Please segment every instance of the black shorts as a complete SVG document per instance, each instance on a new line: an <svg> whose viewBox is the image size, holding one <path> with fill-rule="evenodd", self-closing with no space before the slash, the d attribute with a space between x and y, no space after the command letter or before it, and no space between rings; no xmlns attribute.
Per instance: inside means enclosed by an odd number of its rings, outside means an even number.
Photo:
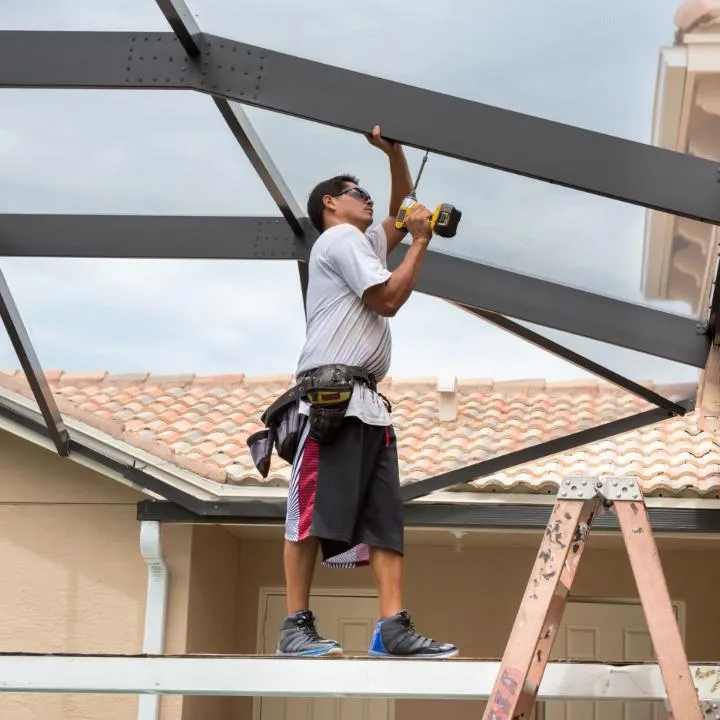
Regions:
<svg viewBox="0 0 720 720"><path fill-rule="evenodd" d="M285 538L296 542L313 536L320 539L323 564L330 567L352 567L368 564L369 547L381 547L402 554L404 549L404 517L400 486L396 436L392 426L375 426L366 424L354 417L346 417L336 441L320 445L308 435L307 418L302 429L298 450L293 465L288 497Z"/></svg>

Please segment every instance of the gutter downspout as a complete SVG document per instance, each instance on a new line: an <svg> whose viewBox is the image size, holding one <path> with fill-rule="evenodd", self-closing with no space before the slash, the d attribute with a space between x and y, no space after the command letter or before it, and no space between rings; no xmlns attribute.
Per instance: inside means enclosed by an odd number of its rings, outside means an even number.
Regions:
<svg viewBox="0 0 720 720"><path fill-rule="evenodd" d="M140 549L147 566L148 576L143 647L143 654L160 655L164 652L168 587L168 570L163 555L161 540L160 523L156 521L142 521L140 531ZM138 705L138 720L159 720L160 695L140 695Z"/></svg>

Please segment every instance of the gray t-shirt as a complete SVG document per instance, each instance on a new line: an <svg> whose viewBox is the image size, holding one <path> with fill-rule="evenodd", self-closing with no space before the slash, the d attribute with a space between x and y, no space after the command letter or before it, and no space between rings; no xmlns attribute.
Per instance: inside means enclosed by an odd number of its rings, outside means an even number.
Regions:
<svg viewBox="0 0 720 720"><path fill-rule="evenodd" d="M320 365L338 363L363 367L381 381L389 371L391 356L391 337L388 319L371 310L361 299L366 289L386 281L392 275L387 268L387 239L382 225L373 226L364 234L351 224L341 224L325 230L314 243L308 262L307 319L306 339L296 370L297 375ZM356 416L370 425L390 425L390 416L382 399L363 384L357 383L346 415ZM307 404L301 404L301 412L307 412Z"/></svg>

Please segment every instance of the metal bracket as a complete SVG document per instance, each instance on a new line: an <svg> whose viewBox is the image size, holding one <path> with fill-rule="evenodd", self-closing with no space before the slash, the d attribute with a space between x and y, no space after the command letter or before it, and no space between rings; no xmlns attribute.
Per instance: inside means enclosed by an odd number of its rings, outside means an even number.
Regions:
<svg viewBox="0 0 720 720"><path fill-rule="evenodd" d="M633 476L616 477L610 476L604 478L601 494L605 500L611 502L615 501L634 500L641 500L643 496L637 477Z"/></svg>
<svg viewBox="0 0 720 720"><path fill-rule="evenodd" d="M558 489L558 498L566 500L590 500L600 495L606 505L615 501L632 500L641 500L643 496L637 477L633 476L600 476L596 477L586 476L570 476L563 479Z"/></svg>
<svg viewBox="0 0 720 720"><path fill-rule="evenodd" d="M562 499L573 500L577 499L590 500L597 496L603 484L594 477L576 476L572 476L564 479L560 485L558 492L558 497Z"/></svg>

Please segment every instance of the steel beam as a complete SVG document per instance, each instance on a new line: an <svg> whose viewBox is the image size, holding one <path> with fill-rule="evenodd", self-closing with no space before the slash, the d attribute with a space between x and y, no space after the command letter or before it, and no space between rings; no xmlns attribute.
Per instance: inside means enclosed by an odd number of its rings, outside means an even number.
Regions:
<svg viewBox="0 0 720 720"><path fill-rule="evenodd" d="M384 135L401 143L458 159L649 208L712 223L720 223L720 191L717 162L496 107L207 34L199 35L202 63L193 64L174 33L4 31L0 33L0 87L192 89L355 132L366 134L373 125L381 124Z"/></svg>
<svg viewBox="0 0 720 720"><path fill-rule="evenodd" d="M400 491L404 501L410 501L440 490L470 482L522 464L528 463L578 447L668 419L674 415L661 408L656 408L553 439L475 463L403 486ZM688 411L694 407L694 397L680 402Z"/></svg>
<svg viewBox="0 0 720 720"><path fill-rule="evenodd" d="M294 234L285 220L279 217L173 216L14 214L0 215L0 256L186 259L255 259L306 260L307 252L304 243Z"/></svg>
<svg viewBox="0 0 720 720"><path fill-rule="evenodd" d="M0 269L0 314L14 348L46 425L47 433L61 456L68 456L70 439L56 402L23 322L3 273Z"/></svg>
<svg viewBox="0 0 720 720"><path fill-rule="evenodd" d="M281 213L297 237L303 239L309 244L317 237L316 232L297 204L292 192L277 168L244 110L238 103L214 96L215 104L233 135L244 151L264 185L275 201ZM188 55L195 61L200 57L202 38L197 24L184 0L156 0L159 6ZM306 310L307 284L307 267L303 261L298 261L298 269L304 310Z"/></svg>
<svg viewBox="0 0 720 720"><path fill-rule="evenodd" d="M449 255L430 250L417 284L418 291L472 308L478 308L698 367L704 367L711 341L707 333L699 333L694 320ZM0 216L0 256L44 257L281 259L306 261L309 250L304 241L296 237L285 219L269 217L232 217L14 214ZM393 271L402 260L407 247L401 245L388 257L388 266ZM306 283L307 264L300 262L300 282Z"/></svg>
<svg viewBox="0 0 720 720"><path fill-rule="evenodd" d="M237 103L214 97L215 104L231 132L244 151L259 177L274 200L293 233L303 244L308 256L312 244L318 235L308 218L304 216L291 191L269 154L243 108ZM306 311L307 289L307 266L305 260L298 260L298 270L304 311Z"/></svg>
<svg viewBox="0 0 720 720"><path fill-rule="evenodd" d="M189 55L196 55L200 53L200 46L202 42L202 34L190 10L183 0L156 0L161 11L169 23L173 31Z"/></svg>
<svg viewBox="0 0 720 720"><path fill-rule="evenodd" d="M256 172L274 200L283 216L297 236L315 238L317 234L303 213L289 188L244 110L239 104L215 97L214 102L231 132L247 156Z"/></svg>
<svg viewBox="0 0 720 720"><path fill-rule="evenodd" d="M666 398L650 389L623 376L537 333L514 321L494 313L462 305L456 303L456 306L469 312L504 330L513 334L528 342L602 378L651 403L675 415L684 415L688 412L687 408Z"/></svg>
<svg viewBox="0 0 720 720"><path fill-rule="evenodd" d="M707 333L699 331L695 320L523 274L471 261L445 253L429 251L416 286L417 291L467 306L490 311L510 317L701 368L705 366L711 341ZM402 243L388 258L389 269L394 270L401 262L408 248Z"/></svg>

